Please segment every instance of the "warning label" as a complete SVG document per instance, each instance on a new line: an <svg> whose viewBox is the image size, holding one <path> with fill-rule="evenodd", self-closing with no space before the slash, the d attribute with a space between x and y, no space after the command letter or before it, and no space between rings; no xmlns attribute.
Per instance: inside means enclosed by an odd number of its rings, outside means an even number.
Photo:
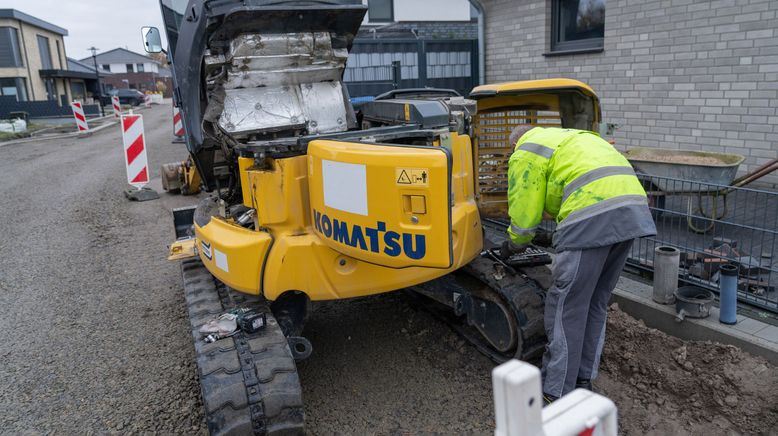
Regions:
<svg viewBox="0 0 778 436"><path fill-rule="evenodd" d="M398 185L429 186L429 173L428 169L420 168L396 168L396 182Z"/></svg>

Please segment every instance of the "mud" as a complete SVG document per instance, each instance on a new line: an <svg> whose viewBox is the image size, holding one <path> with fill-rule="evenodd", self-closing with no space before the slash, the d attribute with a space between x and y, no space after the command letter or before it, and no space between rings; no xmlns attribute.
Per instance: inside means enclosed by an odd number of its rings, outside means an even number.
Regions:
<svg viewBox="0 0 778 436"><path fill-rule="evenodd" d="M717 343L684 341L648 327L623 312L615 304L610 307L606 342L601 367L602 375L595 385L619 406L619 420L621 433L631 435L661 435L778 434L778 369L763 359L749 354L736 347Z"/></svg>

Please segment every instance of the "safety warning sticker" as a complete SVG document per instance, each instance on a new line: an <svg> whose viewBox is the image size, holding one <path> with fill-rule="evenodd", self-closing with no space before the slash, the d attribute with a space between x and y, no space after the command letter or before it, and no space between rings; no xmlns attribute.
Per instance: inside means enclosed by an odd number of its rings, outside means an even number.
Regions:
<svg viewBox="0 0 778 436"><path fill-rule="evenodd" d="M429 173L428 169L422 168L396 168L396 182L398 185L427 186L429 185Z"/></svg>

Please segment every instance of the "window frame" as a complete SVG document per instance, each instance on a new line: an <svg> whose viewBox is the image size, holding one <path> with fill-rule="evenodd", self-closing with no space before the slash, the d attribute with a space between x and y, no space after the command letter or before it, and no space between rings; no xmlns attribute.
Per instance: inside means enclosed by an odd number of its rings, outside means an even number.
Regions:
<svg viewBox="0 0 778 436"><path fill-rule="evenodd" d="M386 0L389 4L390 15L388 19L381 19L383 18L375 19L370 13L370 2L376 0L368 0L368 23L390 23L394 22L394 0Z"/></svg>
<svg viewBox="0 0 778 436"><path fill-rule="evenodd" d="M3 30L10 29L14 31L12 32L9 31L9 41L11 45L11 50L15 49L15 53L13 53L15 60L19 62L14 65L0 65L0 68L25 68L25 60L23 51L23 47L20 41L20 32L18 28L11 26L0 26L0 31L5 31Z"/></svg>
<svg viewBox="0 0 778 436"><path fill-rule="evenodd" d="M105 71L111 72L110 64L101 64L101 68Z"/></svg>
<svg viewBox="0 0 778 436"><path fill-rule="evenodd" d="M135 69L137 73L145 72L145 67L144 63L136 63L136 67Z"/></svg>
<svg viewBox="0 0 778 436"><path fill-rule="evenodd" d="M7 80L12 80L16 89L16 94L14 94L18 102L28 101L28 94L26 83L26 78L22 77L1 77L0 81ZM4 94L2 90L6 87L0 83L0 96L11 96L10 94L8 95Z"/></svg>
<svg viewBox="0 0 778 436"><path fill-rule="evenodd" d="M127 71L127 73L134 73L135 71L135 64L133 63L124 64Z"/></svg>
<svg viewBox="0 0 778 436"><path fill-rule="evenodd" d="M561 23L562 19L561 14L561 0L551 0L551 20L550 51L544 55L550 56L553 55L579 53L585 53L600 52L604 51L604 29L603 32L603 37L590 38L572 41L560 41L561 37ZM605 5L607 11L607 1Z"/></svg>
<svg viewBox="0 0 778 436"><path fill-rule="evenodd" d="M54 69L54 65L52 55L50 40L47 36L36 34L36 40L38 45L40 60L41 58L41 69L47 70L48 69ZM43 47L46 46L46 53L48 56L48 68L46 68L46 61L44 58ZM41 44L45 41L44 45Z"/></svg>

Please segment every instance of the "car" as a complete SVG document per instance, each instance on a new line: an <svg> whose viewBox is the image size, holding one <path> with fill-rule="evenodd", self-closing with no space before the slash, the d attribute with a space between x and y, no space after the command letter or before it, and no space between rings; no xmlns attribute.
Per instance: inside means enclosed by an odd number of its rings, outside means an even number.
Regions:
<svg viewBox="0 0 778 436"><path fill-rule="evenodd" d="M128 104L132 106L136 106L144 102L146 98L146 95L139 91L135 89L114 89L109 92L110 96L118 96L121 104Z"/></svg>

